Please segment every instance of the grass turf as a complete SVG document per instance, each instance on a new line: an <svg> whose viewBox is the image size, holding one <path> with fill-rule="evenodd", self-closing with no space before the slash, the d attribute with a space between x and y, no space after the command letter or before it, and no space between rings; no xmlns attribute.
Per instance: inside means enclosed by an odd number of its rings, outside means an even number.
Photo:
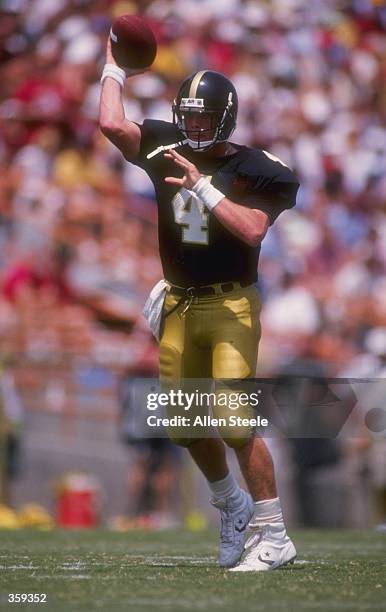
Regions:
<svg viewBox="0 0 386 612"><path fill-rule="evenodd" d="M349 611L385 611L386 591L386 536L368 531L300 531L292 534L298 549L298 561L294 566L275 571L255 574L233 574L216 567L216 534L206 532L193 533L183 530L156 532L137 531L122 533L102 531L0 531L0 610L30 609L75 612L98 609L110 612L131 611L171 612L198 611L245 612L345 610ZM47 593L47 604L7 604L8 593Z"/></svg>

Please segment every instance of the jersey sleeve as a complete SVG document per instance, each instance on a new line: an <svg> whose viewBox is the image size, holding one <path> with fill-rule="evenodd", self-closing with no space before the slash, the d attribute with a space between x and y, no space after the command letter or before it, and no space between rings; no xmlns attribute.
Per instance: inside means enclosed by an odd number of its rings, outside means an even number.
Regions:
<svg viewBox="0 0 386 612"><path fill-rule="evenodd" d="M296 203L296 197L299 187L299 183L297 177L288 167L277 161L273 161L267 165L263 172L252 176L248 171L250 182L249 181L250 188L245 196L239 203L250 208L261 210L267 214L271 226L279 215L285 210L294 207Z"/></svg>

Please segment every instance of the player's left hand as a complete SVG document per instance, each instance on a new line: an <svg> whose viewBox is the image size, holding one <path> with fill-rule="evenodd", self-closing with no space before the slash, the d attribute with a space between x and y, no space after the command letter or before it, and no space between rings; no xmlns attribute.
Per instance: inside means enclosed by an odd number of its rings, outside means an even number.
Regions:
<svg viewBox="0 0 386 612"><path fill-rule="evenodd" d="M177 185L181 187L185 187L187 189L191 189L197 182L202 176L195 165L187 160L186 158L179 154L175 150L171 150L164 154L165 157L172 160L184 171L184 175L182 178L172 177L166 177L165 182Z"/></svg>

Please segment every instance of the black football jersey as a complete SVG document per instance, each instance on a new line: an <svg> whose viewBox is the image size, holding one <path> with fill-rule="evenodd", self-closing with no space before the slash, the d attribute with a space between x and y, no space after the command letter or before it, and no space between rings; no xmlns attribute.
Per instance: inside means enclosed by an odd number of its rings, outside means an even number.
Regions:
<svg viewBox="0 0 386 612"><path fill-rule="evenodd" d="M170 282L183 287L206 285L226 281L235 281L253 283L257 280L257 269L260 247L251 247L235 236L212 215L192 191L164 182L166 176L183 177L183 172L174 162L164 157L163 151L148 159L147 155L159 147L183 141L184 137L177 127L171 123L155 120L145 120L141 127L141 143L139 156L131 162L144 169L154 184L158 206L160 255L165 278ZM282 211L295 205L298 182L293 172L279 160L268 153L232 143L237 152L221 158L212 158L205 154L193 150L187 145L178 147L178 152L195 164L201 174L211 177L211 183L233 202L251 208L263 210L268 216L271 225Z"/></svg>

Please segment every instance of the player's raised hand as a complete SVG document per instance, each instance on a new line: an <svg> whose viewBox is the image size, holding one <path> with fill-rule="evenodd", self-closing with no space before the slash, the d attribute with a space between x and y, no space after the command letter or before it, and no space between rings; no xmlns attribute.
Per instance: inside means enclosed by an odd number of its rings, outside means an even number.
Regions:
<svg viewBox="0 0 386 612"><path fill-rule="evenodd" d="M184 171L184 175L182 178L172 177L166 177L165 182L177 185L181 187L185 187L187 189L191 189L197 182L202 176L195 165L187 160L186 158L179 154L175 150L171 150L164 154L165 157L172 160Z"/></svg>
<svg viewBox="0 0 386 612"><path fill-rule="evenodd" d="M113 56L111 46L111 40L109 36L108 38L106 48L106 64L112 64L118 66L118 65ZM140 69L134 69L126 67L123 67L119 66L120 67L125 71L126 75L126 77L129 77L139 75L144 73L148 71L149 69L148 68Z"/></svg>

